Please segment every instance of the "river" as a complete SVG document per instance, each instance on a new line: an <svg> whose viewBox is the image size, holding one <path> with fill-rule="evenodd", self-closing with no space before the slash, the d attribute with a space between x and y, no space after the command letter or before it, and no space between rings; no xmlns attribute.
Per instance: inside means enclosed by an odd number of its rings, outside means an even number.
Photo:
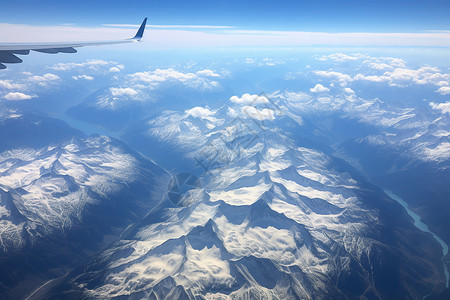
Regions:
<svg viewBox="0 0 450 300"><path fill-rule="evenodd" d="M448 268L445 262L444 258L448 253L449 248L447 244L437 235L429 229L429 228L426 224L422 222L421 218L416 213L409 209L408 205L405 201L395 194L388 190L383 191L391 198L400 204L414 220L414 225L419 229L424 232L430 233L435 240L441 245L443 254L442 260L444 265L444 269L446 280L446 288L450 287L449 286L450 276Z"/></svg>

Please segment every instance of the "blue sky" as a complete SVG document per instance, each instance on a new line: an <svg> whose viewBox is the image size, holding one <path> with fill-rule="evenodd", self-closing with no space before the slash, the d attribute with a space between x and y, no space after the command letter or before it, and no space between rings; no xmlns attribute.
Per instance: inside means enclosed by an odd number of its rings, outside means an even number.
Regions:
<svg viewBox="0 0 450 300"><path fill-rule="evenodd" d="M66 23L73 23L79 26L91 26L108 23L138 23L144 17L149 17L150 24L232 25L241 29L318 31L335 32L416 32L426 30L450 30L450 0L414 1L395 0L345 1L331 0L309 1L287 0L281 1L240 1L234 0L212 1L139 1L135 0L121 1L102 0L94 1L78 1L22 0L20 1L3 1L2 6L2 16L0 23L7 23L41 25L54 25Z"/></svg>

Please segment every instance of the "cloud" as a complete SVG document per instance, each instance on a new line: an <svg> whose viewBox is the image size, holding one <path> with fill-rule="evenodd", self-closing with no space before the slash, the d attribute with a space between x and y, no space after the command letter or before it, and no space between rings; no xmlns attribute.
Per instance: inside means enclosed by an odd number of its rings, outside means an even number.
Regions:
<svg viewBox="0 0 450 300"><path fill-rule="evenodd" d="M450 33L446 31L441 32L389 33L354 32L346 33L287 31L241 30L226 26L214 27L214 31L210 31L211 25L188 25L189 27L177 25L158 25L166 28L156 28L149 30L139 47L132 45L115 46L132 50L153 49L171 49L183 47L256 46L294 46L317 45L354 46L437 46L446 47L450 46ZM106 40L127 39L135 34L135 26L126 26L130 28L110 27L98 27L94 28L70 26L33 26L2 23L0 27L0 40L4 42L26 42L32 40L36 42L52 41L63 42L78 40L98 40L99 35Z"/></svg>
<svg viewBox="0 0 450 300"><path fill-rule="evenodd" d="M82 79L90 81L94 79L94 77L86 75L79 75L77 76L73 76L71 77L75 80Z"/></svg>
<svg viewBox="0 0 450 300"><path fill-rule="evenodd" d="M391 65L384 63L368 62L368 67L377 70L381 70L390 69L394 68Z"/></svg>
<svg viewBox="0 0 450 300"><path fill-rule="evenodd" d="M203 70L196 72L197 75L209 77L220 77L220 75L211 70L206 69L204 70Z"/></svg>
<svg viewBox="0 0 450 300"><path fill-rule="evenodd" d="M265 109L260 110L252 106L245 106L242 108L242 112L247 116L253 119L260 120L260 121L269 120L274 120L275 118L275 114L273 110L271 109L263 108Z"/></svg>
<svg viewBox="0 0 450 300"><path fill-rule="evenodd" d="M389 81L389 77L387 76L369 75L357 74L354 78L354 80L362 80L374 82L385 82Z"/></svg>
<svg viewBox="0 0 450 300"><path fill-rule="evenodd" d="M135 89L131 88L115 88L113 87L109 89L112 95L112 96L116 97L117 96L133 96L138 94L138 93Z"/></svg>
<svg viewBox="0 0 450 300"><path fill-rule="evenodd" d="M444 87L440 87L436 92L440 93L442 95L446 95L450 94L450 87L446 86L442 86Z"/></svg>
<svg viewBox="0 0 450 300"><path fill-rule="evenodd" d="M345 89L344 87L344 92L350 94L355 94L354 90L353 90L350 88L346 87Z"/></svg>
<svg viewBox="0 0 450 300"><path fill-rule="evenodd" d="M157 69L153 71L136 72L128 75L133 83L140 82L144 82L148 83L151 87L155 87L166 81L173 82L179 82L187 86L194 88L206 89L216 87L219 85L218 82L205 78L205 74L212 75L216 75L212 71L208 70L199 71L204 73L202 77L197 74L191 73L185 73L177 71L171 68L167 69Z"/></svg>
<svg viewBox="0 0 450 300"><path fill-rule="evenodd" d="M314 88L310 88L310 92L315 93L319 93L331 91L329 89L320 84L316 84Z"/></svg>
<svg viewBox="0 0 450 300"><path fill-rule="evenodd" d="M365 57L365 56L359 53L353 54L348 55L348 54L339 53L335 53L333 54L320 56L315 59L319 60L324 61L330 60L340 62L352 61L357 60L361 58Z"/></svg>
<svg viewBox="0 0 450 300"><path fill-rule="evenodd" d="M416 70L405 68L397 68L391 71L384 72L382 75L369 75L357 74L354 78L354 80L362 80L376 82L386 82L393 86L404 86L412 83L421 85L426 84L433 84L441 86L446 82L450 81L450 74L440 73L440 70L438 68L430 67L422 67Z"/></svg>
<svg viewBox="0 0 450 300"><path fill-rule="evenodd" d="M23 93L17 92L11 92L7 94L3 97L7 100L13 101L18 100L26 100L31 99L37 96L28 95Z"/></svg>
<svg viewBox="0 0 450 300"><path fill-rule="evenodd" d="M12 83L11 80L0 80L0 87L8 89L21 89L25 88L25 85L16 83Z"/></svg>
<svg viewBox="0 0 450 300"><path fill-rule="evenodd" d="M47 74L40 76L36 75L28 77L28 81L40 83L43 83L58 80L60 79L60 77L56 75L51 73L47 73Z"/></svg>
<svg viewBox="0 0 450 300"><path fill-rule="evenodd" d="M364 73L359 73L355 75L346 74L332 70L324 71L314 71L315 75L339 81L341 86L346 86L349 82L356 81L367 81L380 83L385 82L392 86L397 86L401 87L416 84L422 85L431 84L441 87L445 87L450 85L450 74L442 73L439 68L426 66L418 69L413 69L406 67L406 62L401 59L393 57L373 57L361 54L356 54L348 55L340 53L337 53L325 56L320 56L318 60L331 60L340 62L361 60L359 64L366 65L369 69ZM436 90L442 94L446 93L446 88ZM377 71L383 71L378 74L373 74ZM364 69L359 66L359 70Z"/></svg>
<svg viewBox="0 0 450 300"><path fill-rule="evenodd" d="M116 64L116 62L101 60L90 60L80 63L59 63L51 67L50 68L54 70L61 71L67 71L76 68L81 68L88 67L88 68L93 70L97 70L101 67L107 66L111 64Z"/></svg>
<svg viewBox="0 0 450 300"><path fill-rule="evenodd" d="M340 72L332 71L315 71L314 73L319 76L329 78L336 80L338 80L340 83L344 85L348 82L354 81L353 80L353 78L349 75Z"/></svg>
<svg viewBox="0 0 450 300"><path fill-rule="evenodd" d="M116 72L120 72L120 69L116 67L111 67L109 70L109 72L113 72L112 73Z"/></svg>
<svg viewBox="0 0 450 300"><path fill-rule="evenodd" d="M432 102L429 103L430 107L436 110L441 110L443 114L444 113L450 113L450 102L440 103L439 104Z"/></svg>
<svg viewBox="0 0 450 300"><path fill-rule="evenodd" d="M445 86L449 86L449 82L445 81L440 81L435 84L437 86L442 86L440 87Z"/></svg>
<svg viewBox="0 0 450 300"><path fill-rule="evenodd" d="M211 89L219 86L218 82L210 79L208 75L214 76L214 72L210 70L202 70L202 76L195 73L186 73L175 70L171 68L166 69L158 69L151 71L145 71L137 72L125 75L122 79L119 86L113 86L97 96L95 102L96 107L101 109L116 110L129 104L129 101L118 101L120 95L128 100L132 100L144 102L156 100L156 96L152 91L166 84L181 84L194 89ZM124 68L122 65L115 65L114 67L120 70Z"/></svg>
<svg viewBox="0 0 450 300"><path fill-rule="evenodd" d="M204 117L208 117L215 114L216 113L212 111L207 108L199 107L195 107L191 109L184 111L187 112L185 113L194 117L199 117L203 118Z"/></svg>
<svg viewBox="0 0 450 300"><path fill-rule="evenodd" d="M369 68L378 70L391 69L395 67L405 67L406 63L403 59L391 57L373 57L365 54L357 53L350 54L338 53L328 55L324 55L316 57L317 60L325 61L329 60L339 62L344 62L360 60L364 59L363 63L367 65Z"/></svg>
<svg viewBox="0 0 450 300"><path fill-rule="evenodd" d="M263 96L255 95L251 95L247 93L245 94L244 94L240 97L236 96L232 96L230 99L231 102L239 104L250 104L254 105L259 104L264 104L269 102L267 98Z"/></svg>

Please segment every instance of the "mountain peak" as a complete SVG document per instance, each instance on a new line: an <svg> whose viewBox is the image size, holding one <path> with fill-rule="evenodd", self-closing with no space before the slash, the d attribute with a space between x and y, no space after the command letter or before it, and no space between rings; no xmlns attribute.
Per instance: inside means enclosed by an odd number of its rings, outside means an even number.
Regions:
<svg viewBox="0 0 450 300"><path fill-rule="evenodd" d="M218 237L215 231L217 227L213 220L209 219L203 226L198 226L192 229L186 236L191 246L196 250L200 250L206 247L211 249L214 245L218 248L223 248L222 242Z"/></svg>

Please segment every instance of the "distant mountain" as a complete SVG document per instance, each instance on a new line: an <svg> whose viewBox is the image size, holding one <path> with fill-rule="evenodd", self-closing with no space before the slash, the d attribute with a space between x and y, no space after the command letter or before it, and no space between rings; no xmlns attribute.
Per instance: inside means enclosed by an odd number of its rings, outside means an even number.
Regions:
<svg viewBox="0 0 450 300"><path fill-rule="evenodd" d="M114 131L119 131L133 125L138 121L151 117L157 116L162 112L168 109L176 110L190 108L194 103L198 105L207 105L213 98L216 103L226 94L223 89L201 90L183 86L179 83L174 82L157 89L152 88L151 84L147 83L140 85L143 90L136 95L113 95L111 91L114 87L105 87L98 90L89 96L81 103L68 109L66 113L76 119L105 127Z"/></svg>
<svg viewBox="0 0 450 300"><path fill-rule="evenodd" d="M435 108L436 104L427 102L408 104L382 102L378 99L368 100L346 93L330 96L315 97L302 93L277 92L272 94L272 100L290 115L300 119L302 124L300 131L310 130L312 139L326 144L333 148L333 153L350 163L373 182L402 196L433 230L448 243L450 243L450 217L450 203L449 199L450 187L447 182L450 177L450 113Z"/></svg>
<svg viewBox="0 0 450 300"><path fill-rule="evenodd" d="M0 152L11 149L16 148L28 147L39 148L46 146L53 143L57 143L71 138L74 136L81 137L86 136L78 130L72 128L62 121L53 118L42 116L32 113L19 111L15 109L11 109L0 105Z"/></svg>

